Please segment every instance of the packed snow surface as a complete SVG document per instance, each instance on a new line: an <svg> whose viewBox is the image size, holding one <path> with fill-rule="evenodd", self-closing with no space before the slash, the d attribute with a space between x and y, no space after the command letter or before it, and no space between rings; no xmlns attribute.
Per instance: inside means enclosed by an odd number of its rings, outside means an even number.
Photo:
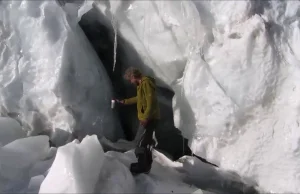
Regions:
<svg viewBox="0 0 300 194"><path fill-rule="evenodd" d="M300 153L299 108L300 103L299 70L300 54L299 50L300 40L299 10L300 2L296 1L117 1L88 1L80 8L77 16L71 8L65 9L68 14L54 1L0 1L0 87L1 115L15 118L15 120L0 118L0 192L55 192L89 192L118 193L122 192L173 193L201 193L203 188L227 192L222 181L230 180L228 184L232 183L235 176L228 174L226 170L231 170L256 182L265 191L277 193L300 193ZM167 87L175 92L173 100L174 120L175 124L189 140L191 147L195 153L217 163L224 171L214 169L190 157L185 157L174 163L158 152L154 152L155 160L150 174L133 177L127 168L135 159L132 151L124 153L110 152L104 153L100 144L95 136L86 136L80 144L77 140L58 148L49 148L49 137L44 135L25 138L26 135L48 134L57 146L70 140L70 132L79 130L84 134L96 134L105 139L115 140L122 137L122 131L109 104L112 94L110 82L101 63L76 22L80 16L91 8L92 4L110 20L115 19L119 33L135 48L145 64L141 69L151 69L158 80L159 85Z"/></svg>
<svg viewBox="0 0 300 194"><path fill-rule="evenodd" d="M50 170L47 176L40 186L39 193L119 193L188 193L211 194L215 193L196 188L196 186L206 187L207 189L219 191L217 193L236 193L236 190L230 190L230 186L238 181L234 174L218 170L191 157L182 158L180 162L175 162L171 161L164 155L156 151L153 152L154 160L151 171L148 175L142 174L133 176L129 170L130 163L137 161L132 151L124 153L111 151L104 153L100 144L95 135L91 136L86 136L81 143L75 141L58 148L56 157Z"/></svg>
<svg viewBox="0 0 300 194"><path fill-rule="evenodd" d="M239 181L234 174L218 170L191 157L182 158L180 162L173 162L161 153L154 151L154 160L151 171L148 175L144 174L133 176L129 170L130 163L137 161L132 151L124 153L116 152L111 151L104 153L101 145L95 134L91 136L87 136L80 142L76 140L58 148L49 147L47 136L43 136L29 137L16 140L8 144L0 149L1 168L0 179L0 189L1 193L101 193L186 193L213 194L213 190L220 191L217 193L232 193L231 185ZM211 192L196 188L198 186L211 190Z"/></svg>

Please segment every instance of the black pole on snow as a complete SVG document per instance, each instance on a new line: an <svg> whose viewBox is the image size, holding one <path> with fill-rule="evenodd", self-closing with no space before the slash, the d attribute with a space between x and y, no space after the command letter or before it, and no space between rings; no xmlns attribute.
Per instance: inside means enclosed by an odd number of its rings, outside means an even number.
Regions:
<svg viewBox="0 0 300 194"><path fill-rule="evenodd" d="M201 157L194 154L192 155L194 156L199 159L199 160L203 162L211 165L219 168L220 167L215 164L209 162L205 159Z"/></svg>

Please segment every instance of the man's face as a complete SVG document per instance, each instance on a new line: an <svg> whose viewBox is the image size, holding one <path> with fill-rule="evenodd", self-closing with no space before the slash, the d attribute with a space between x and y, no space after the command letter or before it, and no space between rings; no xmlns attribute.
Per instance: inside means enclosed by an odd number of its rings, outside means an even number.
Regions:
<svg viewBox="0 0 300 194"><path fill-rule="evenodd" d="M139 84L138 79L137 79L133 76L131 76L130 81L131 85L132 84L138 85Z"/></svg>

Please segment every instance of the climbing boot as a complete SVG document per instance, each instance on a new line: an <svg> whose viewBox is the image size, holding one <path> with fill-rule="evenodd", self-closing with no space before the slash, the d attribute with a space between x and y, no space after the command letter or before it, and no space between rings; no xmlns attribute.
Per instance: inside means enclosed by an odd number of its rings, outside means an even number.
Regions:
<svg viewBox="0 0 300 194"><path fill-rule="evenodd" d="M137 148L135 152L137 159L138 157L138 162L136 163L132 163L130 167L130 171L134 174L138 174L143 173L148 174L150 172L152 164L152 154L150 150L146 150L145 148Z"/></svg>

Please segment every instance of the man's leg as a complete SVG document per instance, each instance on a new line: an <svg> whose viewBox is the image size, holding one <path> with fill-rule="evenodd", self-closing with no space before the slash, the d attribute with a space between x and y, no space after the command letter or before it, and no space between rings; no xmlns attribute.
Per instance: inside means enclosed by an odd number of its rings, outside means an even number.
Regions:
<svg viewBox="0 0 300 194"><path fill-rule="evenodd" d="M153 139L153 134L155 130L156 125L156 121L152 121L145 127L145 131L140 140L136 149L135 150L135 154L138 160L138 162L131 165L130 169L132 173L147 173L150 171L152 163L152 147L154 142Z"/></svg>

